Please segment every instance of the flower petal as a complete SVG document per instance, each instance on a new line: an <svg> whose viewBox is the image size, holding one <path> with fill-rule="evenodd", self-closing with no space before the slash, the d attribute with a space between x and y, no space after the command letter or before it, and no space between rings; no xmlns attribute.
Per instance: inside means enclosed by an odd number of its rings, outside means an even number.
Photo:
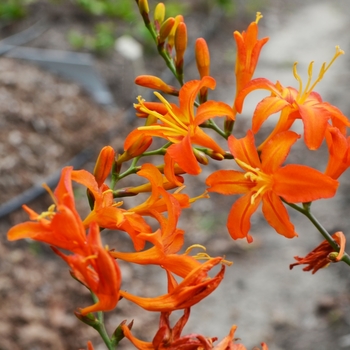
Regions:
<svg viewBox="0 0 350 350"><path fill-rule="evenodd" d="M253 133L257 133L265 120L271 115L276 113L280 111L284 108L289 105L289 102L283 99L278 96L270 96L265 98L257 104L252 120L252 129Z"/></svg>
<svg viewBox="0 0 350 350"><path fill-rule="evenodd" d="M277 170L273 176L274 179L273 190L277 195L283 198L288 202L292 203L305 202L309 202L323 198L330 198L335 195L339 182L308 166L291 164Z"/></svg>
<svg viewBox="0 0 350 350"><path fill-rule="evenodd" d="M247 238L248 243L251 243L253 240L249 234L250 226L250 217L257 209L261 200L261 196L259 196L255 199L254 203L251 203L251 198L254 193L248 193L236 201L231 208L228 218L227 223L227 227L230 234L233 239Z"/></svg>
<svg viewBox="0 0 350 350"><path fill-rule="evenodd" d="M262 202L263 203L262 208L263 213L269 225L273 227L278 233L288 238L292 238L298 236L294 229L294 225L290 222L288 213L286 209L282 203L280 198L270 190L263 195Z"/></svg>
<svg viewBox="0 0 350 350"><path fill-rule="evenodd" d="M229 148L233 156L243 162L255 168L261 168L261 164L255 145L254 136L251 130L248 130L247 135L241 139L237 139L232 135L228 138L228 142Z"/></svg>
<svg viewBox="0 0 350 350"><path fill-rule="evenodd" d="M206 180L206 185L209 186L208 191L211 192L215 192L227 195L240 194L249 192L255 185L249 180L245 178L244 173L238 171L232 170L219 170L210 175Z"/></svg>
<svg viewBox="0 0 350 350"><path fill-rule="evenodd" d="M291 131L287 131L276 134L270 141L266 143L262 149L261 156L262 168L266 173L270 174L275 172L282 164L285 160L289 153L292 146L301 136Z"/></svg>

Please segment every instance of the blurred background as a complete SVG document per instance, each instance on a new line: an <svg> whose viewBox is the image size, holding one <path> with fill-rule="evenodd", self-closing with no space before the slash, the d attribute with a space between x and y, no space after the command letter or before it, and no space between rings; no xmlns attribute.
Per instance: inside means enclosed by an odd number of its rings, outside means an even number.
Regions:
<svg viewBox="0 0 350 350"><path fill-rule="evenodd" d="M132 106L139 94L148 99L152 98L150 92L133 84L134 78L141 74L160 75L173 84L163 61L157 55L156 50L139 14L136 2L131 0L1 0L0 5L0 312L0 350L56 350L85 348L87 340L92 340L96 350L105 349L96 332L76 319L73 312L76 308L91 304L90 294L70 277L67 266L45 246L32 241L7 242L6 233L10 226L28 219L19 208L22 203L30 201L30 206L38 212L44 211L52 203L48 195L42 194L41 183L55 184L61 168L67 164L90 170L101 147L108 144L121 151L125 136L137 125ZM231 240L225 226L227 214L234 199L213 194L211 201L197 201L191 209L184 211L179 226L187 232L186 246L197 243L207 246L210 256L224 255L235 264L228 268L224 281L212 295L194 307L184 334L195 333L223 338L235 323L238 327L236 334L249 350L265 341L271 350L350 349L350 333L349 274L346 265L337 264L312 275L297 267L290 271L289 267L295 255L304 256L323 240L313 226L299 214L290 212L299 237L289 241L275 233L258 213L253 216L252 225L253 244ZM255 77L265 77L274 82L278 80L285 86L298 87L292 73L293 62L298 61L298 73L306 83L309 62L315 60L314 78L323 62L331 61L337 44L346 52L338 59L315 90L327 101L339 107L346 116L350 111L349 86L349 29L350 3L340 0L327 1L237 0L164 0L167 16L184 15L189 37L186 62L185 80L197 79L198 75L193 57L193 45L196 38L206 37L211 55L211 75L217 80L217 87L209 97L232 104L235 90L234 82L235 47L231 32L244 30L260 10L265 17L259 21L260 37L270 36L270 41L263 49ZM341 229L348 237L350 176L346 173L340 178L341 186L335 199L313 203L313 212L331 233ZM158 268L122 265L123 288L140 295L153 296L165 293L165 273ZM158 327L158 314L148 313L126 301L121 301L115 311L105 314L110 333L123 319L134 320L133 334L150 342ZM289 157L289 162L300 162L324 170L327 161L325 146L315 153L307 152L299 142ZM243 114L235 124L236 135L243 136L250 125L250 118L257 102L267 94L258 92L247 99ZM231 167L230 163L210 163L198 178L187 178L194 196L203 192L205 179L214 170ZM115 232L104 232L104 238L110 246L125 251L132 250L132 245L126 236ZM77 205L83 216L88 208L83 188L76 188ZM133 349L127 341L122 341L120 349ZM157 2L149 1L151 13ZM301 125L295 124L295 131L302 132Z"/></svg>

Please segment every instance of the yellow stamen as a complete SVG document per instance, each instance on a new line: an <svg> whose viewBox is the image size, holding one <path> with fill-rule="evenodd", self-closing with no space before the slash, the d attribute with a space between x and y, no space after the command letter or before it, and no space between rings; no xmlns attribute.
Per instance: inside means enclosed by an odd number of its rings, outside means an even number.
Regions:
<svg viewBox="0 0 350 350"><path fill-rule="evenodd" d="M99 256L96 255L92 255L85 257L83 260L83 262L87 262L85 261L95 259Z"/></svg>
<svg viewBox="0 0 350 350"><path fill-rule="evenodd" d="M205 252L200 252L193 256L192 257L197 260L209 260L213 258L208 254L204 251L206 251L206 248L203 246L199 244L194 244L187 248L185 252L185 255L189 255L189 254L193 249L198 248L205 250L203 251ZM223 259L220 263L228 266L230 266L234 263L233 262Z"/></svg>
<svg viewBox="0 0 350 350"><path fill-rule="evenodd" d="M48 193L50 196L52 200L56 205L58 204L56 198L53 193L50 187L45 183L43 183L42 186Z"/></svg>
<svg viewBox="0 0 350 350"><path fill-rule="evenodd" d="M332 59L327 65L325 61L321 66L318 77L312 84L312 79L313 67L314 61L311 61L308 68L308 80L305 88L303 92L302 81L300 77L297 72L297 62L294 63L293 68L293 74L295 78L299 84L299 90L297 98L296 97L297 102L302 103L306 100L309 95L314 89L318 83L322 80L324 75L331 66L340 55L344 54L344 50L341 50L339 46L336 46L336 51Z"/></svg>
<svg viewBox="0 0 350 350"><path fill-rule="evenodd" d="M237 164L243 169L247 171L244 175L245 178L256 184L257 189L255 193L251 196L251 204L254 204L257 197L261 195L269 189L272 183L272 179L271 175L265 173L258 168L254 168L251 166L236 158L236 160Z"/></svg>
<svg viewBox="0 0 350 350"><path fill-rule="evenodd" d="M263 14L262 16L261 12L257 12L256 14L256 18L255 23L258 24L258 23L261 18L263 18Z"/></svg>
<svg viewBox="0 0 350 350"><path fill-rule="evenodd" d="M50 218L50 219L56 214L55 210L57 205L53 204L48 208L48 211L43 212L39 215L37 215L39 216L35 219L39 221L40 220L46 218Z"/></svg>
<svg viewBox="0 0 350 350"><path fill-rule="evenodd" d="M134 107L138 107L141 111L151 115L162 121L163 123L168 125L171 129L168 129L172 131L174 130L174 129L178 131L178 133L185 135L183 136L187 135L187 129L188 127L181 122L172 111L170 104L163 98L164 102L161 100L164 104L168 111L168 112L178 124L180 124L186 131L181 128L164 117L164 116L157 112L149 109L143 104L144 100L139 96L138 95L139 105L134 105ZM139 127L138 130L151 130L157 127L155 126L145 126L143 127ZM159 98L162 97L161 95L156 92L155 91L155 95ZM156 128L161 128L163 129L165 127L160 126Z"/></svg>
<svg viewBox="0 0 350 350"><path fill-rule="evenodd" d="M204 192L200 195L196 197L191 198L190 197L189 202L192 203L200 199L205 198L210 198L210 197L207 191Z"/></svg>
<svg viewBox="0 0 350 350"><path fill-rule="evenodd" d="M186 249L186 250L184 254L186 255L190 255L189 254L193 249L197 248L204 249L202 250L206 251L206 248L202 245L198 244L194 244L190 246Z"/></svg>

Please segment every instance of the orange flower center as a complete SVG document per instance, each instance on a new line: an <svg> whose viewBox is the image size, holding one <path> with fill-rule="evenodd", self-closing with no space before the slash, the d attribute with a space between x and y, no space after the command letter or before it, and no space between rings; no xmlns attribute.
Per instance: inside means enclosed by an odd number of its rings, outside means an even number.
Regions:
<svg viewBox="0 0 350 350"><path fill-rule="evenodd" d="M237 163L242 169L246 171L244 177L254 183L255 185L252 191L256 193L254 193L251 198L251 204L254 204L255 201L258 196L262 195L267 191L271 189L273 181L272 175L268 174L265 173L258 168L254 168L251 166L236 158L237 159L235 159Z"/></svg>

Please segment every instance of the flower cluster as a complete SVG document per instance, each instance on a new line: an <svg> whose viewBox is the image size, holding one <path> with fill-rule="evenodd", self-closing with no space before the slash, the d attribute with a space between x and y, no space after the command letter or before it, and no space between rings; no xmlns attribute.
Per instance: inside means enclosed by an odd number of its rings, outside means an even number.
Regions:
<svg viewBox="0 0 350 350"><path fill-rule="evenodd" d="M102 148L93 172L65 167L55 191L51 194L54 204L40 215L24 205L31 221L15 225L8 233L8 240L28 238L47 243L69 266L73 276L90 290L95 300L94 305L82 307L76 314L79 318L99 331L109 349L115 348L124 336L138 349L188 349L245 350L234 338L236 326L232 327L228 336L215 345L216 339L198 334L181 335L182 331L190 315L190 309L214 291L223 279L227 262L223 257L212 257L205 252L191 257L192 246L183 251L185 231L177 226L181 212L199 200L207 200L209 191L227 195L241 195L234 202L228 214L227 229L233 240L245 238L249 243L254 240L250 233L251 217L261 204L263 214L268 224L279 234L287 238L298 236L286 207L294 208L315 222L310 210L310 203L316 200L330 198L336 194L339 176L350 166L349 139L346 135L350 122L340 110L323 100L314 88L342 51L338 47L331 63L323 65L316 80L312 82L312 62L309 67L309 78L305 89L294 65L293 71L300 88L285 87L279 82L273 83L265 78L253 78L260 53L268 38L258 39L258 22L263 16L259 13L244 33L233 32L237 48L235 71L236 90L232 106L220 101L208 100L209 89L215 89L216 81L210 74L210 59L208 45L202 37L197 40L194 47L199 79L185 82L183 69L184 55L187 48L187 29L182 15L165 19L165 6L161 2L156 6L152 21L147 0L137 0L141 15L155 42L159 53L179 82L180 88L169 85L156 76L144 75L136 78L136 84L156 90L157 102L147 102L140 95L135 104L136 115L145 123L130 132L125 139L123 151L118 154L109 146ZM160 313L159 329L150 343L136 338L131 331L132 324L121 323L111 338L106 337L100 321L91 313L114 310L121 298L136 304L145 310ZM155 265L164 270L167 281L167 291L155 297L131 294L123 284L118 261L142 265ZM350 264L349 256L345 252L345 237L340 231L331 236L321 225L316 225L326 240L304 258L294 257L298 261L289 267L307 263L305 270L316 271L332 262L343 261ZM303 164L284 164L296 142L304 142L310 151L318 150L325 139L328 147L329 161L323 172ZM251 127L242 138L235 137L233 131L235 119L240 118L246 96L257 88L266 90L271 94L259 102L252 117ZM206 179L207 191L193 198L182 192L187 179L186 174L197 176L209 162L225 160L232 165L232 170L213 171ZM125 232L135 248L128 252L102 245L103 229ZM73 183L84 186L91 209L87 217L81 218L75 207ZM266 120L274 113L279 113L279 119L271 133L256 147L255 138ZM148 197L129 209L119 198L139 195L147 192ZM136 173L142 184L132 187L119 187L119 180ZM175 310L183 310L183 316L171 328L169 318ZM304 125L303 136L289 129L298 118ZM148 157L157 158L156 165L146 161L138 163ZM161 147L152 148L154 138L159 138ZM162 94L172 95L176 102L169 102ZM266 344L262 343L262 349L267 350Z"/></svg>

